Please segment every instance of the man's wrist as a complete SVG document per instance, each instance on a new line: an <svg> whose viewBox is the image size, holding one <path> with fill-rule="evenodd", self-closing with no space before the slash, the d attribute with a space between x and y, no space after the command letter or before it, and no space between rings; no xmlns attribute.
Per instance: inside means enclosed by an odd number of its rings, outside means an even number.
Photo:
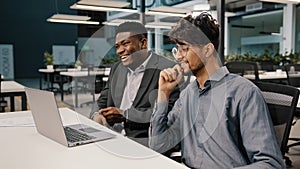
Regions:
<svg viewBox="0 0 300 169"><path fill-rule="evenodd" d="M158 92L157 103L165 102L168 101L170 94L170 92L169 91L165 91L159 90Z"/></svg>

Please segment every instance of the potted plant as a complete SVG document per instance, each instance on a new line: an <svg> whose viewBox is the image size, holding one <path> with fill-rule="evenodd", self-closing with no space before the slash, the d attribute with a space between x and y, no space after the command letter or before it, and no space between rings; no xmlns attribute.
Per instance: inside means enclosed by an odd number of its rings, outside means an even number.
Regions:
<svg viewBox="0 0 300 169"><path fill-rule="evenodd" d="M75 64L75 67L79 70L81 70L82 62L79 60L77 60Z"/></svg>
<svg viewBox="0 0 300 169"><path fill-rule="evenodd" d="M119 58L115 56L111 55L113 56L107 56L103 58L102 59L101 61L102 65L109 66L111 66L115 63L119 61Z"/></svg>
<svg viewBox="0 0 300 169"><path fill-rule="evenodd" d="M47 51L45 51L44 54L44 60L45 64L47 67L47 69L53 69L54 59L52 55Z"/></svg>

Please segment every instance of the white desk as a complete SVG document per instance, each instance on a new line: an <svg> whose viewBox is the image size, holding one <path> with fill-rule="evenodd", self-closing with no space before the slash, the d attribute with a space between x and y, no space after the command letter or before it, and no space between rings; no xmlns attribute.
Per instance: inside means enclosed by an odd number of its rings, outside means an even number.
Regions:
<svg viewBox="0 0 300 169"><path fill-rule="evenodd" d="M30 111L25 111L21 112L17 112L0 114L0 131L1 135L0 144L0 166L4 169L91 169L95 168L112 169L153 169L158 168L169 169L186 168L185 166L167 158L129 139L118 134L116 138L99 142L71 148L68 148L45 137L37 133L36 128L31 126L30 121L31 114ZM69 109L63 108L65 109L60 109L64 124L72 124L81 121L81 122L97 128L104 128L104 127L76 113ZM19 123L28 123L29 126L23 128ZM12 124L16 127L11 127L6 124ZM106 127L105 130L109 131Z"/></svg>
<svg viewBox="0 0 300 169"><path fill-rule="evenodd" d="M47 69L41 68L43 69L38 69L39 72L44 73L54 73L56 71L53 69Z"/></svg>
<svg viewBox="0 0 300 169"><path fill-rule="evenodd" d="M278 73L274 71L271 72L264 72L263 74L259 74L259 79L262 80L280 80L287 79L287 77L286 72L282 71L284 72ZM248 79L253 80L255 79L255 75L253 74L249 74L242 76Z"/></svg>
<svg viewBox="0 0 300 169"><path fill-rule="evenodd" d="M53 88L53 84L51 83L50 82L50 78L51 74L54 74L55 73L55 69L47 69L41 68L43 69L38 69L39 72L43 74L45 74L46 79L47 83L47 87L49 90L51 86L51 90ZM42 80L43 78L41 74L40 78L40 82L39 83L41 91L42 89Z"/></svg>
<svg viewBox="0 0 300 169"><path fill-rule="evenodd" d="M62 72L60 72L60 75L75 77L84 77L88 76L88 72L87 70L83 70L79 71L81 70L72 69L68 69L68 71ZM92 71L89 72L90 75L104 75L108 76L110 72L110 69L109 68L105 68L105 70L98 69L98 70L96 69Z"/></svg>
<svg viewBox="0 0 300 169"><path fill-rule="evenodd" d="M66 72L74 69L68 68L58 68L54 69L38 69L39 72L44 74L46 75L47 87L49 90L54 89L53 84L53 80L51 83L51 78L54 79L57 75L60 80L55 82L58 83L59 87L59 90L61 94L61 101L65 100L64 99L64 83L69 80L67 80L62 78L60 74L60 72ZM42 76L40 76L40 89L42 89Z"/></svg>
<svg viewBox="0 0 300 169"><path fill-rule="evenodd" d="M66 71L67 71L67 68L57 68L55 69L38 69L39 72L46 75L47 86L48 90L49 88L53 89L53 83L50 82L50 79L52 75L53 77L55 73L59 74L59 72ZM42 78L44 77L40 76L40 89L42 89ZM60 87L59 89L62 90L63 88L62 84L63 85L61 82ZM59 80L62 82L62 79ZM62 99L63 101L63 97L62 95ZM61 92L62 94L64 93L62 92Z"/></svg>
<svg viewBox="0 0 300 169"><path fill-rule="evenodd" d="M2 81L1 84L1 96L6 97L10 97L10 111L15 111L15 106L14 97L17 96L21 96L22 103L22 110L27 110L27 101L25 92L24 87L24 86L14 81Z"/></svg>
<svg viewBox="0 0 300 169"><path fill-rule="evenodd" d="M110 72L110 68L105 68L105 70L102 69L90 71L91 72L85 71L79 71L77 70L65 72L60 72L60 75L67 76L71 76L74 81L74 92L75 100L74 107L78 107L78 78L81 78L89 76L87 75L94 76L99 75L103 75L103 77L108 76Z"/></svg>

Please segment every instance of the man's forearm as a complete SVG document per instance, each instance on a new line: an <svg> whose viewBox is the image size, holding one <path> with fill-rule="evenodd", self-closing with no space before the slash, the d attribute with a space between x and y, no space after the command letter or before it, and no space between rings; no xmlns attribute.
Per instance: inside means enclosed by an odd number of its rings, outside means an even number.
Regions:
<svg viewBox="0 0 300 169"><path fill-rule="evenodd" d="M170 94L172 92L168 91L164 91L158 90L157 104L158 103L167 102L169 100Z"/></svg>

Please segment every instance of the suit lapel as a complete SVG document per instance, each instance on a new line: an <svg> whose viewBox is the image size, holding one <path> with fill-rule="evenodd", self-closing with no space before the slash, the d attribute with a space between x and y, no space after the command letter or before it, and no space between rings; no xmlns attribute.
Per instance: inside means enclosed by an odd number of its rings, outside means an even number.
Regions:
<svg viewBox="0 0 300 169"><path fill-rule="evenodd" d="M118 70L118 75L115 80L116 84L115 91L113 91L116 99L115 100L114 98L115 102L116 107L120 107L123 96L123 95L127 81L127 75L128 69L121 64L120 63L120 67L119 65L117 72Z"/></svg>
<svg viewBox="0 0 300 169"><path fill-rule="evenodd" d="M153 53L146 67L146 69L143 76L142 81L140 85L139 89L135 98L133 105L136 106L137 103L143 98L146 91L149 86L152 82L153 76L155 75L156 71L158 71L157 67L158 63L158 56Z"/></svg>

